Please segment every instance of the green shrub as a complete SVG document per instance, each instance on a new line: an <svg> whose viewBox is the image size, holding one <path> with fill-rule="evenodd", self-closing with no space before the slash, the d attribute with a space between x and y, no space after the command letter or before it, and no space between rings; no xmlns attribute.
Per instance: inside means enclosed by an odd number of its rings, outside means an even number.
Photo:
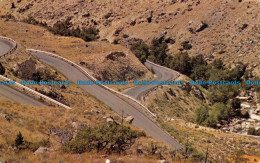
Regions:
<svg viewBox="0 0 260 163"><path fill-rule="evenodd" d="M56 34L63 36L72 36L81 38L85 41L91 41L96 40L96 36L97 36L99 32L100 31L93 27L79 29L81 28L77 27L76 29L70 29L72 26L72 24L68 18L66 21L62 22L58 22L52 27L47 28L53 33Z"/></svg>
<svg viewBox="0 0 260 163"><path fill-rule="evenodd" d="M128 38L129 36L130 35L124 34L123 33L123 38Z"/></svg>
<svg viewBox="0 0 260 163"><path fill-rule="evenodd" d="M30 150L34 152L35 151L40 147L42 146L43 147L50 147L51 145L51 143L49 139L44 139L38 142L33 143L28 141L24 140L24 138L21 133L20 131L17 135L15 140L13 146L16 147L16 151L18 152L24 150Z"/></svg>
<svg viewBox="0 0 260 163"><path fill-rule="evenodd" d="M203 80L205 81L209 79L210 74L208 73L211 69L212 68L208 65L196 65L192 70L192 72L190 76L193 80Z"/></svg>
<svg viewBox="0 0 260 163"><path fill-rule="evenodd" d="M4 66L0 63L0 74L3 75L5 74L5 70Z"/></svg>
<svg viewBox="0 0 260 163"><path fill-rule="evenodd" d="M133 44L130 49L141 62L144 63L150 54L149 51L149 46L142 41L138 41L138 42Z"/></svg>
<svg viewBox="0 0 260 163"><path fill-rule="evenodd" d="M228 120L231 116L232 118L234 114L232 108L229 107L222 103L215 103L212 108L212 113L210 113L214 115L216 120L218 121L216 122L220 122L222 120Z"/></svg>
<svg viewBox="0 0 260 163"><path fill-rule="evenodd" d="M208 118L203 122L203 125L210 127L216 128L217 122L218 124L217 116L213 115L215 114L210 114Z"/></svg>
<svg viewBox="0 0 260 163"><path fill-rule="evenodd" d="M28 16L28 18L23 20L25 22L29 24L38 25L48 28L48 30L54 34L60 35L63 36L69 36L78 37L82 39L87 42L87 41L91 41L96 40L99 30L93 27L85 28L80 29L79 27L71 29L72 25L72 24L69 19L63 22L59 22L55 23L53 27L48 27L46 23L43 23L38 21L31 16Z"/></svg>
<svg viewBox="0 0 260 163"><path fill-rule="evenodd" d="M189 75L191 71L191 65L190 63L191 59L186 51L185 53L184 53L180 52L182 53L178 53L172 57L172 58L169 65L167 66L169 67L184 74Z"/></svg>
<svg viewBox="0 0 260 163"><path fill-rule="evenodd" d="M196 56L191 58L191 66L194 67L201 65L207 65L207 62L204 60L204 56L201 54L200 54Z"/></svg>
<svg viewBox="0 0 260 163"><path fill-rule="evenodd" d="M167 54L168 45L166 43L162 43L159 39L153 39L152 42L152 46L150 47L151 51L150 53L155 57L155 61L156 63L161 65L165 65L165 60L168 55Z"/></svg>
<svg viewBox="0 0 260 163"><path fill-rule="evenodd" d="M253 128L255 127L250 127L247 132L248 135L253 135L260 136L260 128L258 129Z"/></svg>
<svg viewBox="0 0 260 163"><path fill-rule="evenodd" d="M195 120L198 124L202 124L209 116L209 110L207 106L201 106L201 107L196 109L195 112Z"/></svg>
<svg viewBox="0 0 260 163"><path fill-rule="evenodd" d="M228 120L236 115L236 111L230 105L226 105L223 103L215 103L209 110L208 106L201 106L201 107L196 109L195 114L195 119L196 123L207 126L212 127L217 127L217 124L222 122L220 121L223 120Z"/></svg>
<svg viewBox="0 0 260 163"><path fill-rule="evenodd" d="M226 104L227 103L229 99L233 99L235 97L239 94L239 86L235 85L230 85L226 86L221 85L217 86L211 87L208 89L209 94L208 92L208 97L209 101L213 103L213 104L219 102Z"/></svg>
<svg viewBox="0 0 260 163"><path fill-rule="evenodd" d="M77 153L82 153L87 151L91 151L95 150L99 152L100 151L104 151L108 153L110 153L115 152L120 153L124 151L132 146L136 138L140 137L141 136L145 136L144 132L139 132L131 129L130 127L118 125L114 123L110 124L100 125L93 128L89 127L84 128L81 132L79 132L73 140L63 146L62 150L66 152Z"/></svg>
<svg viewBox="0 0 260 163"><path fill-rule="evenodd" d="M185 41L180 44L183 46L183 49L188 50L189 50L193 47L192 46L189 42L190 41Z"/></svg>
<svg viewBox="0 0 260 163"><path fill-rule="evenodd" d="M217 59L215 60L214 60L212 64L213 68L218 69L224 69L224 64L222 60L221 59Z"/></svg>
<svg viewBox="0 0 260 163"><path fill-rule="evenodd" d="M15 147L19 149L24 143L24 139L20 131L19 132L16 137L14 144Z"/></svg>

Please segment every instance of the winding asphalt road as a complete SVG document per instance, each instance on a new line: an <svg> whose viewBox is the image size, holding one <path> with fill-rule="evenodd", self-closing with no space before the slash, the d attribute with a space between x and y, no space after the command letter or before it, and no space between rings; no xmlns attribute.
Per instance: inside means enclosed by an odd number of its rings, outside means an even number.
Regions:
<svg viewBox="0 0 260 163"><path fill-rule="evenodd" d="M47 106L47 104L41 102L29 96L10 87L4 85L0 85L0 99L6 99L14 101L20 103L36 106ZM12 46L10 43L4 40L0 40L0 56L2 56L7 53L7 52L11 50Z"/></svg>
<svg viewBox="0 0 260 163"><path fill-rule="evenodd" d="M171 70L164 69L159 66L155 65L157 64L152 64L148 62L145 62L145 66L150 69L153 69L156 75L156 79L153 80L160 81L168 81L178 76L177 72L175 72ZM136 87L134 87L125 91L124 94L128 95L138 100L141 100L141 97L147 93L149 91L158 86L159 85L153 84L155 85L139 85Z"/></svg>
<svg viewBox="0 0 260 163"><path fill-rule="evenodd" d="M181 149L182 147L177 141L162 129L158 126L143 113L139 110L142 108L138 108L129 102L120 98L116 95L98 85L79 85L82 89L91 94L108 106L112 108L114 111L120 115L124 112L124 115L130 115L134 117L133 124L138 127L142 129L155 138L176 149ZM42 61L49 65L54 67L71 81L77 83L78 80L85 81L92 80L86 76L81 72L70 64L56 58L37 52L30 52L36 56Z"/></svg>

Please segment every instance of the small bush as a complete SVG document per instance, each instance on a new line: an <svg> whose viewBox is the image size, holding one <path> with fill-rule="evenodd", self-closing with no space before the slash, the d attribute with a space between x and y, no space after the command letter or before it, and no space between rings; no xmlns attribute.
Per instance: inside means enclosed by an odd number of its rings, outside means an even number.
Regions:
<svg viewBox="0 0 260 163"><path fill-rule="evenodd" d="M47 28L53 33L56 34L63 36L72 36L81 38L85 41L91 41L96 40L96 36L98 35L99 31L93 27L79 29L81 28L77 27L76 29L70 29L72 26L72 24L68 18L66 21L62 22L58 22L52 27Z"/></svg>
<svg viewBox="0 0 260 163"><path fill-rule="evenodd" d="M11 7L11 9L17 8L16 7L15 5L14 2L12 2Z"/></svg>
<svg viewBox="0 0 260 163"><path fill-rule="evenodd" d="M119 44L120 43L120 39L117 38L113 40L113 44Z"/></svg>
<svg viewBox="0 0 260 163"><path fill-rule="evenodd" d="M87 151L91 151L95 150L99 152L100 151L104 151L108 153L114 153L112 152L120 153L131 147L135 141L135 139L141 136L145 136L144 132L140 132L133 130L129 127L118 125L114 123L110 124L100 125L93 128L89 127L84 128L81 132L79 132L73 140L63 146L62 150L66 152L77 153L82 153Z"/></svg>
<svg viewBox="0 0 260 163"><path fill-rule="evenodd" d="M189 50L193 47L192 46L189 42L190 41L185 41L180 44L183 46L183 49L188 50Z"/></svg>
<svg viewBox="0 0 260 163"><path fill-rule="evenodd" d="M191 65L190 63L191 59L188 54L188 53L184 52L186 53L178 53L171 58L170 60L171 60L168 66L169 67L184 74L189 75L191 70Z"/></svg>
<svg viewBox="0 0 260 163"><path fill-rule="evenodd" d="M142 41L140 41L138 42L133 44L130 49L141 62L144 63L149 56L150 55L149 50L149 46Z"/></svg>
<svg viewBox="0 0 260 163"><path fill-rule="evenodd" d="M5 74L5 70L4 66L0 63L0 74L3 75Z"/></svg>
<svg viewBox="0 0 260 163"><path fill-rule="evenodd" d="M129 36L130 35L124 34L123 33L123 38L128 38Z"/></svg>
<svg viewBox="0 0 260 163"><path fill-rule="evenodd" d="M63 22L59 22L55 23L53 27L48 27L46 23L43 23L38 21L31 16L27 16L29 17L23 21L29 24L38 25L48 28L48 30L54 34L64 36L69 36L78 37L82 39L87 42L88 41L92 41L96 40L99 30L93 27L85 28L80 29L79 27L71 29L72 25L72 24L69 19Z"/></svg>
<svg viewBox="0 0 260 163"><path fill-rule="evenodd" d="M44 139L38 142L33 143L28 141L24 140L24 138L21 133L20 131L17 135L15 140L13 146L16 147L16 151L18 152L24 150L29 150L34 152L35 151L40 147L42 146L43 147L50 147L51 145L51 143L49 139Z"/></svg>
<svg viewBox="0 0 260 163"><path fill-rule="evenodd" d="M195 114L196 118L195 116L195 120L198 124L202 124L209 116L209 111L207 110L209 110L207 106L201 106L201 107L196 109Z"/></svg>
<svg viewBox="0 0 260 163"><path fill-rule="evenodd" d="M247 132L248 135L251 135L260 136L260 129L255 129L254 127L250 127Z"/></svg>

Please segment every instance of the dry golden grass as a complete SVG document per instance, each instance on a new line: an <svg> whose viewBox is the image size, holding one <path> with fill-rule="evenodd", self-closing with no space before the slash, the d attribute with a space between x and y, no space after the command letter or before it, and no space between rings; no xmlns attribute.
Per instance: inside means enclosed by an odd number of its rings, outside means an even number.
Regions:
<svg viewBox="0 0 260 163"><path fill-rule="evenodd" d="M25 140L32 142L37 142L43 139L50 138L52 144L50 148L58 150L61 144L57 142L57 137L53 135L47 136L49 127L54 127L57 129L62 129L66 126L72 126L72 122L80 123L84 123L90 126L94 126L105 122L104 116L112 115L118 123L121 119L102 105L96 103L93 98L89 97L89 107L84 109L84 107L71 110L67 110L62 108L42 107L34 107L11 102L4 100L0 100L0 113L6 114L12 119L9 123L4 117L0 117L1 124L0 127L0 144L1 148L0 153L0 161L9 160L16 160L22 162L78 162L82 161L87 162L97 162L104 161L104 157L105 153L98 153L94 152L81 154L68 154L57 151L52 153L46 153L35 155L30 151L23 151L19 153L15 153L9 148L14 142L15 137L20 130ZM130 155L115 155L107 156L110 160L121 158L126 162L138 161L139 162L154 162L159 159L156 157L148 157L144 155L137 156L131 151L135 151L137 143L126 153L133 153ZM148 137L144 137L137 140L140 145L149 147L150 142L154 142L161 146L165 146ZM167 158L171 158L167 150L163 155ZM94 107L94 111L89 110ZM138 128L131 126L135 129ZM101 111L98 114L97 111Z"/></svg>
<svg viewBox="0 0 260 163"><path fill-rule="evenodd" d="M148 107L150 109L157 115L163 119L180 118L188 121L192 119L194 114L194 109L195 109L201 105L202 101L194 96L193 94L189 93L182 88L183 87L178 85L175 85L171 86L160 86L156 89L157 90L152 92L146 97L145 98L145 103ZM182 76L175 80L176 81L187 81L184 76ZM174 92L175 96L170 94L170 90Z"/></svg>
<svg viewBox="0 0 260 163"><path fill-rule="evenodd" d="M185 143L188 137L189 141L188 142L198 150L205 154L208 147L209 158L214 158L218 162L224 162L225 160L233 158L236 151L240 149L244 151L253 158L259 158L260 154L260 147L259 140L260 139L248 136L244 136L237 134L226 133L221 131L206 127L199 126L179 119L175 119L175 120L170 122L166 122L168 126L173 126L178 132L178 134L175 134L176 138L181 142Z"/></svg>

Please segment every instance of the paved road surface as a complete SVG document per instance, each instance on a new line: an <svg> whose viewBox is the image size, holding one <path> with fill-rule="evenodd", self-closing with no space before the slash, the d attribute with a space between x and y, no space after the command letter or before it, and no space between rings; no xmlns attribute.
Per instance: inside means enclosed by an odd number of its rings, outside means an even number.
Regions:
<svg viewBox="0 0 260 163"><path fill-rule="evenodd" d="M47 104L41 102L25 94L7 86L0 85L0 99L6 99L14 101L20 103L36 106L41 106L39 107L43 106L42 107L47 106Z"/></svg>
<svg viewBox="0 0 260 163"><path fill-rule="evenodd" d="M0 99L7 99L20 103L27 104L35 106L47 106L46 104L39 101L31 97L16 90L7 86L1 85L0 86ZM0 56L4 55L6 53L11 50L12 47L11 44L6 41L2 40L0 40Z"/></svg>
<svg viewBox="0 0 260 163"><path fill-rule="evenodd" d="M91 94L110 107L117 113L121 115L123 110L125 115L132 115L134 118L133 124L142 129L146 131L148 134L170 146L171 146L175 149L179 149L183 147L173 138L163 130L159 127L137 108L117 96L109 91L97 85L81 85L80 87L87 92ZM81 72L74 67L67 63L63 61L44 54L33 52L32 54L36 55L41 60L49 65L53 66L70 80L75 83L79 80L86 81L91 80L87 77Z"/></svg>
<svg viewBox="0 0 260 163"><path fill-rule="evenodd" d="M172 79L176 76L177 76L177 72L175 75L174 72L174 71L167 70L155 65L148 62L145 62L145 66L149 68L150 70L152 67L156 75L156 79L153 80L160 81L168 81ZM125 91L124 94L126 94L138 100L141 100L141 97L147 92L155 87L157 87L157 85L142 85L140 86L134 87Z"/></svg>
<svg viewBox="0 0 260 163"><path fill-rule="evenodd" d="M0 56L1 56L5 54L9 51L11 50L12 46L9 42L4 40L0 40Z"/></svg>

